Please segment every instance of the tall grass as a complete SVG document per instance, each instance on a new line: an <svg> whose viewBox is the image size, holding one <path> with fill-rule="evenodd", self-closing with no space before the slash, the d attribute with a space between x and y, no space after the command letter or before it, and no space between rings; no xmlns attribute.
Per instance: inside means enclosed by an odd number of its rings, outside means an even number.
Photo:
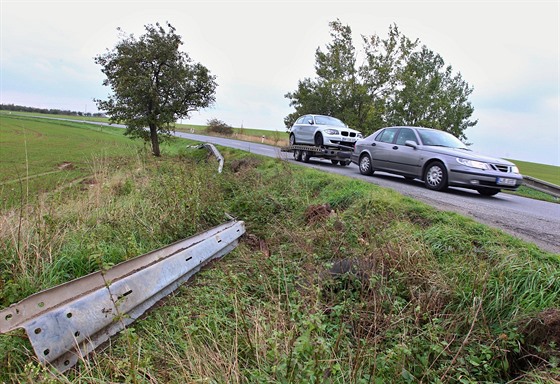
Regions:
<svg viewBox="0 0 560 384"><path fill-rule="evenodd" d="M4 307L28 294L111 265L201 231L224 221L224 211L246 222L247 232L237 249L199 274L106 346L63 376L38 365L25 339L14 335L0 335L0 380L8 382L283 382L304 383L463 382L546 382L558 377L559 357L552 324L547 330L553 335L546 340L535 338L534 323L544 323L543 313L560 316L560 258L456 214L441 212L388 190L370 184L224 149L226 164L223 174L216 174L216 164L200 150L186 149L160 160L139 154L117 164L107 156L91 161L92 181L86 188L71 193L66 189L43 196L36 205L3 211L0 232L0 303Z"/></svg>

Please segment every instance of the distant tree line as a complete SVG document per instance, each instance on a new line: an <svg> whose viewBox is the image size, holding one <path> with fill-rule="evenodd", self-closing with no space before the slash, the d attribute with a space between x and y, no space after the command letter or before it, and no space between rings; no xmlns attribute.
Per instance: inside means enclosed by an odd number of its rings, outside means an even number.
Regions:
<svg viewBox="0 0 560 384"><path fill-rule="evenodd" d="M0 110L10 111L27 112L48 114L61 115L81 116L92 117L105 117L105 113L98 113L80 112L68 110L52 109L40 108L23 106L11 104L0 104Z"/></svg>

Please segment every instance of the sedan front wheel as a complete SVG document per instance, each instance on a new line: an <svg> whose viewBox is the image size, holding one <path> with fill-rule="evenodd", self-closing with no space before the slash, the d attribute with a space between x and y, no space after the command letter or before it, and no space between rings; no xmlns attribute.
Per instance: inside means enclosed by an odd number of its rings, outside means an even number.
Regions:
<svg viewBox="0 0 560 384"><path fill-rule="evenodd" d="M424 181L427 188L432 190L441 191L447 188L447 171L445 167L442 163L438 161L434 161L428 165L425 171L424 176Z"/></svg>

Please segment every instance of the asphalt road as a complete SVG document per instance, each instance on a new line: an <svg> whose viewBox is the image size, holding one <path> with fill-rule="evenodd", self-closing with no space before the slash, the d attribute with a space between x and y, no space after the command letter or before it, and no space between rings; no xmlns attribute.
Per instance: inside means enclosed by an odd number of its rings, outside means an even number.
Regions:
<svg viewBox="0 0 560 384"><path fill-rule="evenodd" d="M346 167L332 165L328 160L313 159L308 163L300 162L296 163L290 153L281 152L279 148L263 144L247 142L224 138L177 132L175 135L193 140L244 150L255 154L284 159L297 164L310 167L359 179L384 187L391 188L405 195L424 202L441 210L456 212L488 225L502 230L525 241L535 243L539 248L553 253L560 254L560 205L526 198L504 193L491 197L482 196L475 191L457 188L450 188L444 192L433 191L426 189L421 181L406 181L403 177L377 172L372 176L361 175L356 165L352 164Z"/></svg>

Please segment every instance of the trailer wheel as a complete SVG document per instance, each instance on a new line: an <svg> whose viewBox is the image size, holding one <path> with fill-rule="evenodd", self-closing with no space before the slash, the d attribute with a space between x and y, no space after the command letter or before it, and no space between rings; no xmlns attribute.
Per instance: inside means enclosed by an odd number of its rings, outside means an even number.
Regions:
<svg viewBox="0 0 560 384"><path fill-rule="evenodd" d="M310 161L310 157L311 157L309 152L307 151L301 151L302 153L302 161L306 163L308 163Z"/></svg>
<svg viewBox="0 0 560 384"><path fill-rule="evenodd" d="M352 162L348 160L344 162L341 162L341 165L345 166L349 166L351 163Z"/></svg>
<svg viewBox="0 0 560 384"><path fill-rule="evenodd" d="M300 150L295 150L293 154L295 160L297 161L301 161L302 159L302 151Z"/></svg>
<svg viewBox="0 0 560 384"><path fill-rule="evenodd" d="M335 159L331 160L331 163L334 165L338 165L339 161L337 160L333 160Z"/></svg>

